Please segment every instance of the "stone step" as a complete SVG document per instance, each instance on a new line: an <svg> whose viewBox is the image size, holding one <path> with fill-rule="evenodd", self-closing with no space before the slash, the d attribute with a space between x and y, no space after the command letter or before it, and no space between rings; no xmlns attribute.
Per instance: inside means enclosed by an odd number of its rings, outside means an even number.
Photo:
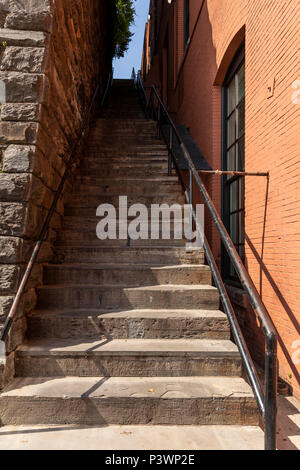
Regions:
<svg viewBox="0 0 300 470"><path fill-rule="evenodd" d="M17 378L12 384L0 397L1 425L53 424L100 425L114 424L123 425L133 424L190 425L258 425L258 413L255 399L250 388L243 379L236 377L136 377L102 377L92 378L66 377L60 378L51 377L47 378Z"/></svg>
<svg viewBox="0 0 300 470"><path fill-rule="evenodd" d="M124 284L124 280L128 286L134 286L179 284L182 285L211 284L211 271L209 267L205 265L194 265L154 266L133 264L94 264L81 264L76 263L59 265L52 264L44 266L44 283L48 285L55 285L60 283L67 284L94 284L98 285L105 284Z"/></svg>
<svg viewBox="0 0 300 470"><path fill-rule="evenodd" d="M125 231L137 217L136 215L124 217L125 213L124 214L115 209L115 213L116 217L107 218L107 214L104 216L96 216L96 210L91 217L76 215L72 216L66 215L63 220L63 230L72 231L76 234L88 232L93 240L97 226L103 219L107 225L107 223L116 224L116 230L117 238L119 238L120 226ZM189 226L185 227L185 222L189 224L188 211L187 214L187 220L185 220L183 208L181 212L182 216L181 218L174 218L174 214L170 214L170 221L165 218L162 220L157 218L157 220L151 218L151 207L147 208L148 214L148 218L139 218L139 222L143 223L146 232L149 238L158 231L160 239L164 236L165 240L170 230L170 237L171 239L175 238L179 240L185 235L185 231L188 235L188 230ZM137 230L142 230L139 226Z"/></svg>
<svg viewBox="0 0 300 470"><path fill-rule="evenodd" d="M163 174L168 175L168 168L167 164L161 165L162 164L154 165L139 165L139 166L130 164L126 165L103 165L103 163L101 167L93 168L84 168L80 169L80 180L84 182L84 178L94 178L92 177L101 178L119 178L121 177L126 178L130 176L139 177L148 177L152 178Z"/></svg>
<svg viewBox="0 0 300 470"><path fill-rule="evenodd" d="M168 339L190 338L199 339L217 339L230 340L230 334L229 323L227 317L223 312L216 310L120 310L115 311L94 309L86 310L36 310L27 317L28 333L29 338L86 339L99 339L109 337L113 339L132 339L136 338L155 339L163 338Z"/></svg>
<svg viewBox="0 0 300 470"><path fill-rule="evenodd" d="M61 425L52 426L46 425L28 425L26 426L6 426L0 429L0 449L16 451L23 450L67 450L71 451L86 450L120 451L137 450L179 450L185 449L192 452L204 450L216 451L225 450L264 450L264 433L259 426L212 425L194 426L151 426L145 425L123 426L116 425L96 426L83 426ZM157 463L160 458L160 454L157 455Z"/></svg>
<svg viewBox="0 0 300 470"><path fill-rule="evenodd" d="M140 177L129 176L125 178L121 177L113 177L109 178L101 176L97 176L93 174L85 175L78 174L75 179L74 184L79 183L86 185L95 186L98 188L105 188L105 192L109 188L119 188L136 187L138 192L144 191L145 188L150 187L159 189L161 187L165 188L170 186L180 188L177 176L173 176L163 175L159 174L158 176Z"/></svg>
<svg viewBox="0 0 300 470"><path fill-rule="evenodd" d="M174 248L158 246L151 248L144 246L133 248L115 246L107 247L100 246L98 242L95 244L90 243L86 245L55 245L55 251L54 262L59 263L63 262L104 263L121 263L142 264L147 263L151 265L198 264L203 264L204 260L204 254L203 250L188 251L184 248Z"/></svg>
<svg viewBox="0 0 300 470"><path fill-rule="evenodd" d="M143 119L128 119L125 121L120 118L109 119L97 118L95 121L94 128L105 128L113 130L116 129L127 129L131 127L137 130L141 127L146 129L147 127L152 128L157 128L157 123L151 119L146 118L142 120Z"/></svg>
<svg viewBox="0 0 300 470"><path fill-rule="evenodd" d="M120 118L121 116L124 120L126 119L130 119L130 120L134 118L135 119L139 118L141 119L145 119L145 113L143 112L138 112L136 111L130 112L126 110L122 111L114 112L113 111L103 112L103 117L106 118L111 119L115 117Z"/></svg>
<svg viewBox="0 0 300 470"><path fill-rule="evenodd" d="M96 229L96 223L95 227L89 231L84 231L80 232L75 229L69 230L66 229L59 232L56 243L56 245L69 243L71 245L86 245L90 244L90 246L107 247L107 248L115 246L120 248L133 247L131 248L144 247L153 248L162 246L172 248L181 248L185 247L187 242L184 238L180 239L175 239L171 230L171 239L164 239L152 240L150 237L151 233L149 230L149 239L145 240L140 239L136 240L109 239L103 240L97 238ZM160 238L161 234L159 234Z"/></svg>
<svg viewBox="0 0 300 470"><path fill-rule="evenodd" d="M169 339L106 339L94 341L87 341L79 338L76 342L73 340L35 340L24 343L16 352L15 365L15 371L16 377L69 377L73 376L82 377L96 377L100 376L111 377L162 377L215 376L241 376L241 358L236 346L229 340Z"/></svg>
<svg viewBox="0 0 300 470"><path fill-rule="evenodd" d="M92 176L94 170L100 170L104 168L112 169L117 168L121 169L130 167L139 169L148 167L159 168L163 171L165 171L164 176L167 177L168 160L166 155L140 155L124 154L122 155L117 152L115 152L110 155L99 152L90 152L84 156L81 162L79 171L84 169L89 170Z"/></svg>
<svg viewBox="0 0 300 470"><path fill-rule="evenodd" d="M125 138L123 139L130 138L136 138L145 137L146 139L151 138L159 139L158 134L158 130L157 125L153 126L144 126L146 125L140 126L127 126L123 128L115 127L110 127L110 123L113 122L108 120L110 122L105 126L98 126L93 128L90 133L90 139L107 138Z"/></svg>
<svg viewBox="0 0 300 470"><path fill-rule="evenodd" d="M92 138L91 144L94 145L104 146L111 145L114 147L119 144L120 147L129 145L130 146L143 146L145 145L150 146L163 145L161 140L158 136L157 132L146 133L132 134L128 132L124 135L107 133L103 132L104 133L95 132Z"/></svg>
<svg viewBox="0 0 300 470"><path fill-rule="evenodd" d="M96 152L106 153L107 152L118 154L122 154L123 151L127 154L135 154L133 153L140 154L144 153L147 154L152 153L153 155L158 154L166 155L168 153L166 145L157 143L151 145L147 144L142 145L127 145L125 149L121 144L113 145L108 145L94 144L90 141L86 149L87 153L91 152L95 153Z"/></svg>
<svg viewBox="0 0 300 470"><path fill-rule="evenodd" d="M87 161L91 156L94 162L96 160L107 159L107 161L116 163L133 162L135 158L139 164L143 164L141 163L146 162L151 163L155 161L160 162L167 162L168 152L165 146L158 149L146 148L130 149L124 147L117 150L111 148L105 149L99 148L91 152L85 151L82 161Z"/></svg>
<svg viewBox="0 0 300 470"><path fill-rule="evenodd" d="M78 195L72 195L68 198L68 202L65 206L65 216L94 217L99 203L99 199L92 196L86 196L76 194ZM137 199L135 195L127 198L128 208L134 204L142 204L149 208L150 208L152 204L167 204L170 206L177 204L184 205L185 201L184 195L179 194L178 196L173 195L163 196L159 195L147 196L139 195ZM101 203L112 204L117 209L117 213L119 213L119 196L101 196Z"/></svg>
<svg viewBox="0 0 300 470"><path fill-rule="evenodd" d="M166 176L165 178L146 178L142 179L134 178L130 179L114 178L115 179L86 177L83 182L76 180L73 185L73 190L74 194L81 194L100 196L103 194L118 195L129 195L136 194L137 199L141 193L145 195L151 195L159 193L164 194L177 193L181 194L181 189L177 177L170 177Z"/></svg>
<svg viewBox="0 0 300 470"><path fill-rule="evenodd" d="M179 285L165 285L153 286L133 287L109 285L103 285L99 286L84 284L86 285L67 285L61 284L57 286L41 286L37 290L39 297L39 308L45 309L60 308L94 308L113 309L117 308L124 309L198 309L196 308L214 310L219 309L219 295L217 289L209 285L197 285L193 286Z"/></svg>

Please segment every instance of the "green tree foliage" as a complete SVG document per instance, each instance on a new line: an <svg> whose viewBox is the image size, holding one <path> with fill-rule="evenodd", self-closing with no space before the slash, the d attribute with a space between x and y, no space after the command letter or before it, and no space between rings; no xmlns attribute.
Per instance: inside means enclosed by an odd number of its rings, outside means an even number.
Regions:
<svg viewBox="0 0 300 470"><path fill-rule="evenodd" d="M133 33L131 33L130 28L134 21L135 13L135 9L133 0L115 0L116 7L115 11L114 34L114 57L118 58L123 57L125 53L128 49Z"/></svg>

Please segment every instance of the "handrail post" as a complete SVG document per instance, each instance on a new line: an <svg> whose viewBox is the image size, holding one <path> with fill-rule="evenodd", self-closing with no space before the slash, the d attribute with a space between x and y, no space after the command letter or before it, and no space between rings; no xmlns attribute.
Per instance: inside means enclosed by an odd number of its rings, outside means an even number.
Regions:
<svg viewBox="0 0 300 470"><path fill-rule="evenodd" d="M278 378L277 361L277 342L276 335L272 334L267 335L266 342L265 369L265 440L265 450L276 450L276 430L277 402L277 382Z"/></svg>

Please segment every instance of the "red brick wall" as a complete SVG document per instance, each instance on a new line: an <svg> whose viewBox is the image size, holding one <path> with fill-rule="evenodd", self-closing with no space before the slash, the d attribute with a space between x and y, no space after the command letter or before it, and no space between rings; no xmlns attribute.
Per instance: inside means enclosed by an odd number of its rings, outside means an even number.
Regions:
<svg viewBox="0 0 300 470"><path fill-rule="evenodd" d="M279 343L279 373L293 388L295 395L300 396L299 366L295 352L299 335L300 303L300 161L299 152L300 144L299 131L300 121L299 104L292 102L293 82L300 79L299 42L300 9L296 2L288 0L209 0L190 0L190 31L191 41L185 53L183 49L183 0L177 0L165 9L160 30L164 31L167 25L172 32L169 40L174 42L173 68L175 75L169 83L169 109L176 114L176 121L186 125L212 167L216 169L221 168L221 88L228 67L244 37L246 58L246 150L245 163L247 171L270 171L269 185L264 177L246 177L246 265L277 328ZM236 309L254 357L257 361L262 362L264 351L263 339L256 327L249 307L236 300ZM154 82L159 86L159 64L163 38L159 35L156 52L147 80L147 86ZM206 177L207 186L219 211L221 210L221 187L219 177ZM220 247L218 234L207 217L207 234L213 247L216 258L220 263Z"/></svg>

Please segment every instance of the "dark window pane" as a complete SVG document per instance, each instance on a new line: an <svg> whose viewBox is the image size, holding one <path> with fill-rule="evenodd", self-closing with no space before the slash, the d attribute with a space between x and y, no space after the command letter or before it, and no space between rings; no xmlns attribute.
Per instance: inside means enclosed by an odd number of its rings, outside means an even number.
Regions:
<svg viewBox="0 0 300 470"><path fill-rule="evenodd" d="M238 118L237 116L238 122L238 134L237 136L238 138L245 134L245 100L244 100L239 104L238 111Z"/></svg>
<svg viewBox="0 0 300 470"><path fill-rule="evenodd" d="M236 164L236 149L235 144L227 153L227 170L235 170ZM228 179L232 178L231 177L229 174Z"/></svg>
<svg viewBox="0 0 300 470"><path fill-rule="evenodd" d="M227 130L227 148L228 148L235 142L236 138L236 113L235 113L228 119Z"/></svg>
<svg viewBox="0 0 300 470"><path fill-rule="evenodd" d="M237 74L238 92L238 102L240 102L245 96L245 64L243 64Z"/></svg>
<svg viewBox="0 0 300 470"><path fill-rule="evenodd" d="M238 229L237 222L237 215L239 214L234 214L230 216L230 236L233 242L234 243L238 243L237 232L237 227Z"/></svg>
<svg viewBox="0 0 300 470"><path fill-rule="evenodd" d="M234 182L230 184L230 212L234 212L234 211L238 210L237 203L237 181L234 181Z"/></svg>
<svg viewBox="0 0 300 470"><path fill-rule="evenodd" d="M242 244L244 243L244 212L240 212L239 215L239 243Z"/></svg>
<svg viewBox="0 0 300 470"><path fill-rule="evenodd" d="M245 161L245 140L243 136L238 142L237 145L237 170L240 171L244 171Z"/></svg>
<svg viewBox="0 0 300 470"><path fill-rule="evenodd" d="M227 116L233 111L236 106L236 90L235 79L233 79L228 87L227 94Z"/></svg>

